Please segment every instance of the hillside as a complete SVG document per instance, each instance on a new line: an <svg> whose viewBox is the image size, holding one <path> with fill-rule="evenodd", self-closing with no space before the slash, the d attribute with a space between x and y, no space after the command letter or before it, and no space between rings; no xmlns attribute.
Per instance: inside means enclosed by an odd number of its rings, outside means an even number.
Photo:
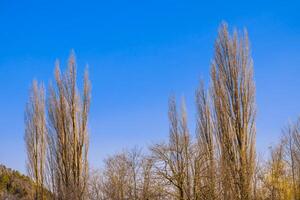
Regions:
<svg viewBox="0 0 300 200"><path fill-rule="evenodd" d="M33 186L32 181L26 176L21 174L17 171L6 167L5 166L0 164L0 199L3 200L26 200L33 199L32 195L33 195L31 191Z"/></svg>

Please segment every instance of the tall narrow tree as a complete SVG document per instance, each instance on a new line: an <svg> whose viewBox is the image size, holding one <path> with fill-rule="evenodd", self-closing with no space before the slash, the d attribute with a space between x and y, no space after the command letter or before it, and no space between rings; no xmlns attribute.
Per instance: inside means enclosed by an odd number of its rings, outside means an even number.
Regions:
<svg viewBox="0 0 300 200"><path fill-rule="evenodd" d="M85 199L87 191L88 169L88 148L89 142L87 125L90 102L90 85L87 72L84 74L83 95L81 96L77 88L76 63L74 53L72 53L69 59L69 65L67 71L61 75L60 69L58 63L55 72L55 79L56 87L50 86L50 95L48 99L49 139L49 148L50 156L48 157L49 165L56 170L51 174L54 186L52 186L58 199L69 199L80 200Z"/></svg>
<svg viewBox="0 0 300 200"><path fill-rule="evenodd" d="M214 140L214 129L212 121L211 105L209 100L209 96L205 90L204 84L202 81L199 88L196 92L197 119L197 126L196 131L197 141L196 150L197 157L195 167L195 183L196 188L195 188L197 199L215 200L217 198L216 189L216 183L217 185L216 176L217 171L216 168L215 141Z"/></svg>
<svg viewBox="0 0 300 200"><path fill-rule="evenodd" d="M37 82L38 81L33 81L32 88L30 94L29 101L26 106L25 115L25 139L27 154L27 166L28 172L34 181L35 185L35 196L34 198L39 200L44 199L44 187L45 165L46 141L46 134L45 111L45 100L44 89L42 85L40 87Z"/></svg>
<svg viewBox="0 0 300 200"><path fill-rule="evenodd" d="M222 182L224 199L231 199L248 200L252 198L252 194L253 178L255 166L255 115L256 111L255 106L255 88L253 78L253 67L248 40L247 31L241 39L235 31L232 37L228 31L227 25L223 24L219 30L218 38L215 43L215 51L211 69L212 87L212 98L214 105L214 123L216 126L216 135L218 142L220 154L222 174L224 175Z"/></svg>

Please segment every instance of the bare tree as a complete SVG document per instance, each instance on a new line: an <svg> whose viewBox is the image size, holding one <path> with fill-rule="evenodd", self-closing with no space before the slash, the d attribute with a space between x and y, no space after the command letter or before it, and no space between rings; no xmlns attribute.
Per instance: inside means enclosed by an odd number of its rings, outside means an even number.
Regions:
<svg viewBox="0 0 300 200"><path fill-rule="evenodd" d="M256 166L255 139L256 135L255 124L255 87L253 77L253 67L248 40L247 32L240 38L236 31L231 36L225 23L220 28L215 44L215 50L211 70L211 88L207 91L202 83L196 93L197 116L196 121L196 139L192 138L188 128L187 115L184 100L179 113L174 96L169 101L169 142L155 145L150 148L151 156L146 156L138 149L123 152L110 157L106 160L103 172L94 172L89 177L88 158L89 139L88 134L88 116L90 104L90 83L86 71L82 90L77 89L77 80L75 56L71 53L67 70L62 74L57 61L55 72L55 84L50 86L46 106L43 88L34 82L30 100L26 108L25 117L26 130L25 137L27 149L29 173L36 183L36 199L44 198L44 185L50 190L54 199L63 200L83 200L87 199L112 200L163 200L167 199L182 200L233 200L276 199L289 198L288 190L280 191L282 179L286 185L290 186L289 172L283 171L287 169L291 171L294 198L299 200L300 188L300 122L288 129L288 136L285 141L286 155L287 162L283 162L283 146L272 152L272 159L265 172ZM281 163L290 164L288 168ZM47 118L45 114L45 106L47 110ZM277 179L277 174L283 175Z"/></svg>
<svg viewBox="0 0 300 200"><path fill-rule="evenodd" d="M30 94L29 101L26 106L25 115L25 139L27 154L27 165L28 173L34 181L35 185L35 199L45 199L44 188L45 163L46 143L46 134L45 111L45 100L44 89L42 85L40 87L37 82L38 81L33 81L32 88Z"/></svg>
<svg viewBox="0 0 300 200"><path fill-rule="evenodd" d="M253 68L248 41L247 31L241 40L235 31L232 37L228 32L227 25L223 24L220 29L215 45L215 52L213 60L211 72L212 84L212 98L214 105L214 123L216 126L216 136L219 147L221 172L224 176L222 177L223 199L233 199L248 200L252 198L253 182L253 178L255 166L255 137L256 133L255 128L255 88L253 78Z"/></svg>
<svg viewBox="0 0 300 200"><path fill-rule="evenodd" d="M127 166L128 166L127 160L125 154L119 154L115 156L108 158L105 162L105 170L103 176L104 174L104 187L103 189L106 199L115 200L123 200L128 199L128 193L129 193L128 189L129 179L128 170Z"/></svg>
<svg viewBox="0 0 300 200"><path fill-rule="evenodd" d="M50 174L52 182L52 187L58 199L71 199L80 200L85 198L87 190L88 172L88 147L89 143L87 122L90 104L90 85L87 70L84 77L83 93L82 97L77 88L76 66L74 53L72 53L69 59L69 64L68 69L65 73L61 74L58 62L57 64L55 74L56 87L50 86L50 90L49 94L47 108L48 106L49 144L49 157L48 155L49 168L53 170Z"/></svg>
<svg viewBox="0 0 300 200"><path fill-rule="evenodd" d="M299 119L294 123L290 123L283 131L283 135L282 142L284 146L285 154L284 158L288 166L289 171L290 171L293 189L293 199L297 200L300 199L300 121Z"/></svg>
<svg viewBox="0 0 300 200"><path fill-rule="evenodd" d="M201 199L212 200L217 199L217 194L216 190L217 182L216 178L217 176L215 148L216 148L214 138L214 129L212 120L211 105L209 98L204 86L203 82L201 82L200 86L196 93L197 119L197 127L196 131L197 135L197 152L196 150L197 157L195 166L195 191L197 198L195 199Z"/></svg>
<svg viewBox="0 0 300 200"><path fill-rule="evenodd" d="M153 163L152 159L147 157L143 155L140 149L134 147L134 149L120 153L110 157L105 161L105 167L102 176L102 186L101 191L104 199L111 200L147 200L151 199L156 200L164 199L165 195L162 190L160 184L154 176L153 169Z"/></svg>
<svg viewBox="0 0 300 200"><path fill-rule="evenodd" d="M182 200L191 199L193 195L191 192L193 187L192 185L193 183L191 173L191 167L190 163L191 159L191 144L189 132L187 126L187 122L185 108L184 104L182 107L181 119L178 119L178 116L176 107L176 103L174 98L170 98L169 107L169 117L170 123L169 144L163 144L157 145L151 148L155 162L156 169L156 173L169 184L171 185L174 192L169 192L175 199Z"/></svg>
<svg viewBox="0 0 300 200"><path fill-rule="evenodd" d="M88 193L88 199L91 200L105 200L105 197L103 191L103 177L102 173L98 170L92 170L92 172L90 172L88 188L89 192Z"/></svg>
<svg viewBox="0 0 300 200"><path fill-rule="evenodd" d="M288 141L288 145L290 149L290 161L293 178L294 194L294 198L297 200L299 200L300 198L300 118L298 118L297 122L294 124L292 133L290 133L290 138Z"/></svg>
<svg viewBox="0 0 300 200"><path fill-rule="evenodd" d="M141 167L140 178L141 182L140 191L141 189L140 196L139 200L151 200L149 199L158 200L163 200L168 199L169 196L168 196L164 190L164 187L162 187L163 183L159 181L161 180L155 176L154 169L154 162L152 158L145 156L142 159L141 163Z"/></svg>

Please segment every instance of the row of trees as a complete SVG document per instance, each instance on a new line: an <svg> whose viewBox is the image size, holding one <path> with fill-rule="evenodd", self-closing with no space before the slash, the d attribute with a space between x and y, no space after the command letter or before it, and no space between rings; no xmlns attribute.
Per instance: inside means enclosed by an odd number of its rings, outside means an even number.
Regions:
<svg viewBox="0 0 300 200"><path fill-rule="evenodd" d="M200 147L197 139L189 144L182 142L178 143L170 137L169 143L155 145L147 155L143 154L141 149L137 148L114 155L105 160L105 165L102 171L98 170L92 171L90 175L89 188L87 199L96 200L145 200L149 199L158 200L165 200L169 199L180 200L210 200L240 199L245 198L232 193L231 195L230 191L224 191L223 184L226 184L226 176L221 170L220 161L215 158L211 159L212 153L209 153L208 146L203 147L203 142ZM253 175L250 181L249 199L254 200L298 200L300 196L300 175L299 171L300 167L300 150L299 146L300 132L300 120L295 123L288 126L283 135L278 145L270 149L270 156L269 160L258 162L257 158L253 170ZM185 149L191 149L187 154ZM195 152L201 150L201 155ZM190 160L185 164L184 159ZM242 184L238 182L234 184Z"/></svg>
<svg viewBox="0 0 300 200"><path fill-rule="evenodd" d="M289 126L285 131L285 135L279 145L272 149L270 159L266 162L258 162L255 150L256 131L255 126L255 86L253 78L253 66L246 30L242 36L235 32L232 36L228 31L227 25L223 24L220 28L215 44L215 51L211 68L211 84L207 89L202 82L196 92L195 98L197 114L195 134L191 134L187 124L187 115L184 100L178 110L175 98L171 97L169 101L169 141L150 146L145 154L138 148L128 151L124 151L105 160L105 164L102 170L89 171L87 155L88 151L88 140L87 123L90 100L90 84L86 73L84 80L84 85L81 96L77 88L75 58L71 54L68 70L63 74L56 68L55 79L56 86L51 86L46 99L43 87L34 82L25 117L26 131L25 137L28 157L28 171L35 183L35 199L58 199L125 200L230 200L263 200L300 199L300 122ZM50 196L45 196L45 190L50 191Z"/></svg>
<svg viewBox="0 0 300 200"><path fill-rule="evenodd" d="M87 123L90 103L90 85L87 72L84 77L83 92L81 96L78 90L76 83L76 67L74 53L69 58L69 66L66 72L62 74L59 67L59 63L57 63L55 74L55 85L50 84L47 98L45 98L45 93L43 85L40 85L34 80L28 104L26 105L25 118L25 138L27 150L27 160L28 172L35 183L35 199L44 199L48 196L45 194L50 192L53 199L72 199L76 200L85 199L87 191L88 169L88 147L89 143Z"/></svg>
<svg viewBox="0 0 300 200"><path fill-rule="evenodd" d="M103 173L99 175L103 179L98 189L91 190L102 191L102 199L154 199L205 200L224 199L249 200L254 198L255 145L255 91L253 79L252 62L249 52L247 35L240 39L235 32L233 37L228 34L227 26L223 25L220 29L215 45L215 51L211 71L211 86L207 92L202 82L196 93L197 125L195 137L190 134L187 123L187 114L183 100L179 112L175 99L171 97L169 103L169 117L170 125L168 142L155 145L150 147L149 156L141 157L139 162L133 160L131 155L137 155L135 151L112 157L107 162ZM147 191L151 198L144 198L143 192L149 182L154 191ZM112 180L120 180L121 184L116 184L108 190L104 189ZM145 159L149 161L147 171L142 167L138 163L144 163ZM150 180L144 181L144 174L151 174ZM140 169L140 173L134 173L136 169ZM111 160L116 163L111 165ZM118 166L117 169L111 166ZM122 177L121 179L115 177Z"/></svg>

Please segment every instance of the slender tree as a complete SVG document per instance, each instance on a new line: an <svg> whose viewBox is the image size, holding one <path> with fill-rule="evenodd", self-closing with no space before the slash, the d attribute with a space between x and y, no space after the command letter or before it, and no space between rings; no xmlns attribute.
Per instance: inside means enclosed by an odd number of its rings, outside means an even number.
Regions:
<svg viewBox="0 0 300 200"><path fill-rule="evenodd" d="M197 126L196 130L197 142L197 149L196 153L198 158L195 166L195 180L197 184L195 189L197 198L195 199L200 199L213 200L217 199L217 194L216 190L217 182L216 177L217 177L215 148L214 133L214 129L212 120L211 105L208 94L205 90L204 84L202 81L199 88L196 92L197 119Z"/></svg>
<svg viewBox="0 0 300 200"><path fill-rule="evenodd" d="M223 24L219 30L218 38L215 43L215 51L211 69L212 87L212 98L214 105L214 123L216 126L216 137L218 141L220 157L222 178L223 194L223 199L232 199L247 200L252 199L253 182L253 178L255 166L255 137L256 133L255 128L255 88L253 78L253 67L248 40L247 31L243 37L239 38L237 32L234 32L233 36L230 35L226 24Z"/></svg>
<svg viewBox="0 0 300 200"><path fill-rule="evenodd" d="M170 122L169 139L169 143L157 145L151 148L156 164L156 172L162 179L172 186L174 193L171 193L175 199L184 200L190 199L194 196L191 192L193 187L192 185L193 183L191 173L191 142L189 132L187 126L187 121L184 102L182 106L181 118L179 118L176 107L176 103L174 98L170 98L169 105L169 118Z"/></svg>
<svg viewBox="0 0 300 200"><path fill-rule="evenodd" d="M45 111L45 100L44 89L42 85L40 87L37 82L38 81L33 81L32 88L30 94L29 101L26 106L25 115L25 139L27 154L27 165L28 173L34 181L35 185L35 199L45 199L44 188L45 164L46 144L46 134Z"/></svg>
<svg viewBox="0 0 300 200"><path fill-rule="evenodd" d="M50 174L53 185L52 187L58 199L69 199L80 200L85 199L87 192L88 170L88 149L89 143L87 122L90 104L90 85L87 72L86 72L84 77L83 92L82 97L77 88L76 63L74 53L72 53L69 59L69 65L67 71L61 75L59 64L57 64L55 72L55 79L56 87L50 86L50 90L49 94L47 108L48 106L49 144L49 153L48 160L50 169L55 169Z"/></svg>

